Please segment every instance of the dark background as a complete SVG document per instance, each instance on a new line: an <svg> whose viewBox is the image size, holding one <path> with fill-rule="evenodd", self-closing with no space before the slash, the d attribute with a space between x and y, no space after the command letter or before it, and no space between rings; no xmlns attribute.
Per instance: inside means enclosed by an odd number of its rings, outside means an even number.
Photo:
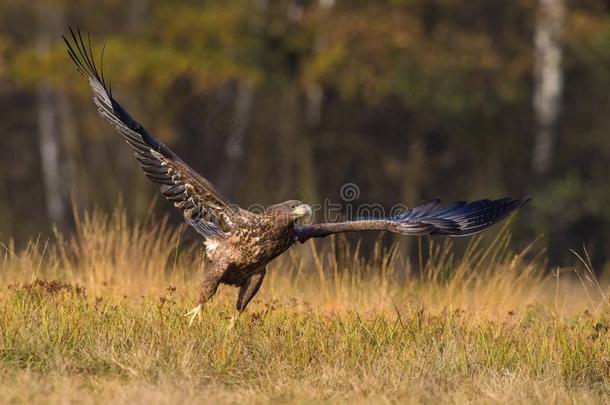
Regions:
<svg viewBox="0 0 610 405"><path fill-rule="evenodd" d="M569 250L586 248L598 267L609 260L610 232L610 2L590 0L491 1L487 0L301 1L235 1L85 0L77 2L50 0L23 2L1 0L0 11L0 240L15 238L19 243L51 232L51 223L69 232L73 225L71 201L81 209L112 209L121 198L131 217L144 217L158 189L143 176L120 137L97 116L87 86L69 61L61 38L70 23L92 33L98 52L106 41L105 68L117 100L150 131L243 207L297 198L313 204L328 199L340 203L340 187L349 182L357 184L361 193L356 203L380 203L389 208L397 202L412 205L437 196L445 200L532 195L533 201L513 221L514 244L523 246L542 234L551 265L567 265L575 259ZM171 205L158 202L156 212L171 213Z"/></svg>

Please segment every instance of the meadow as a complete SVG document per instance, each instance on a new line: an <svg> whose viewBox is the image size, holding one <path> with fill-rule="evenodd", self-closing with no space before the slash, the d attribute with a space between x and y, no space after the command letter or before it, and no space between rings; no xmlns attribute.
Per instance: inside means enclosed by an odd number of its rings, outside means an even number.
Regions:
<svg viewBox="0 0 610 405"><path fill-rule="evenodd" d="M544 273L543 251L535 242L520 252L510 251L508 229L499 227L483 237L471 238L463 253L444 240L414 239L420 254L407 259L398 245L387 249L378 243L364 259L360 247L338 239L295 247L271 265L262 288L243 316L233 323L235 290L225 286L206 308L201 320L190 327L184 315L194 305L203 264L200 247L183 241L183 229L155 222L130 223L120 209L112 215L96 212L78 216L76 233L69 237L57 233L50 239L39 238L20 248L7 239L0 246L0 400L5 403L172 403L180 402L224 403L397 403L487 403L496 402L539 403L609 402L610 398L610 349L607 287L596 278L584 251L574 253L575 267Z"/></svg>

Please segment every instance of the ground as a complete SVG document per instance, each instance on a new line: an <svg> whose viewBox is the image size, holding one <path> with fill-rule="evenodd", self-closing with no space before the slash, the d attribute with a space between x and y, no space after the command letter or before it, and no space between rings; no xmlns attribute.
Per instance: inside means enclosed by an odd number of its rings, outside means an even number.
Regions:
<svg viewBox="0 0 610 405"><path fill-rule="evenodd" d="M337 238L332 246L305 244L272 265L259 295L236 324L231 322L236 290L226 286L206 309L201 320L190 327L183 314L194 305L201 253L197 247L183 249L178 232L165 225L128 224L120 214L110 217L97 214L81 220L76 236L35 242L22 249L3 242L0 271L0 400L9 403L174 403L179 402L224 403L314 402L350 403L579 402L608 402L610 398L610 343L607 292L586 265L546 276L531 249L516 255L507 249L508 234L497 231L487 239L472 241L465 254L455 259L455 247L422 240L422 258L409 261L401 256L401 250L375 248L370 258L362 259Z"/></svg>

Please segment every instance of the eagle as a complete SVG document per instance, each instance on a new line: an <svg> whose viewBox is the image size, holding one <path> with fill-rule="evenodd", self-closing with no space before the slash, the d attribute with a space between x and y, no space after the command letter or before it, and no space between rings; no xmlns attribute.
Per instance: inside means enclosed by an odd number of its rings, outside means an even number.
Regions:
<svg viewBox="0 0 610 405"><path fill-rule="evenodd" d="M190 325L196 317L200 317L205 303L213 297L221 283L239 287L236 307L238 314L242 313L259 290L266 273L266 265L297 243L338 233L368 231L387 231L405 235L435 235L455 237L476 234L494 225L527 202L529 198L506 198L468 202L461 201L444 206L436 199L394 215L383 218L362 218L339 222L304 224L299 218L312 216L312 207L298 200L291 200L270 206L260 213L251 212L233 204L207 180L195 171L170 149L153 136L122 107L114 97L109 84L96 64L89 34L84 39L80 29L69 28L69 38L63 37L69 54L78 71L89 83L99 114L116 128L133 151L133 155L148 178L159 185L161 193L182 213L184 220L202 236L207 259L211 265L204 275L196 307L184 315L190 317Z"/></svg>

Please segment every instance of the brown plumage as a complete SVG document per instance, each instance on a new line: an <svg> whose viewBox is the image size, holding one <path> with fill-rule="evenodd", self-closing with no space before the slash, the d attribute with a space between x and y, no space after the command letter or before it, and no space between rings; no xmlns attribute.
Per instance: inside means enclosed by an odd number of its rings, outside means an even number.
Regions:
<svg viewBox="0 0 610 405"><path fill-rule="evenodd" d="M176 154L150 134L124 110L114 98L109 86L95 64L89 36L85 42L80 32L70 29L71 40L64 38L70 55L78 70L87 80L93 92L93 98L100 115L112 123L134 151L134 156L147 176L154 182L159 183L161 192L183 214L185 221L203 236L207 257L212 264L212 270L205 274L198 306L188 314L193 318L200 313L203 304L214 295L220 282L239 287L237 306L239 312L243 311L258 291L265 275L265 266L295 243L340 232L367 231L388 231L408 235L433 235L464 236L480 232L490 227L527 202L529 198L519 199L480 200L471 203L457 202L443 208L438 200L434 200L395 216L382 219L364 219L335 223L324 223L306 226L296 226L296 220L311 213L310 207L302 202L293 200L268 207L264 213L256 214L232 204L205 179L183 162Z"/></svg>

